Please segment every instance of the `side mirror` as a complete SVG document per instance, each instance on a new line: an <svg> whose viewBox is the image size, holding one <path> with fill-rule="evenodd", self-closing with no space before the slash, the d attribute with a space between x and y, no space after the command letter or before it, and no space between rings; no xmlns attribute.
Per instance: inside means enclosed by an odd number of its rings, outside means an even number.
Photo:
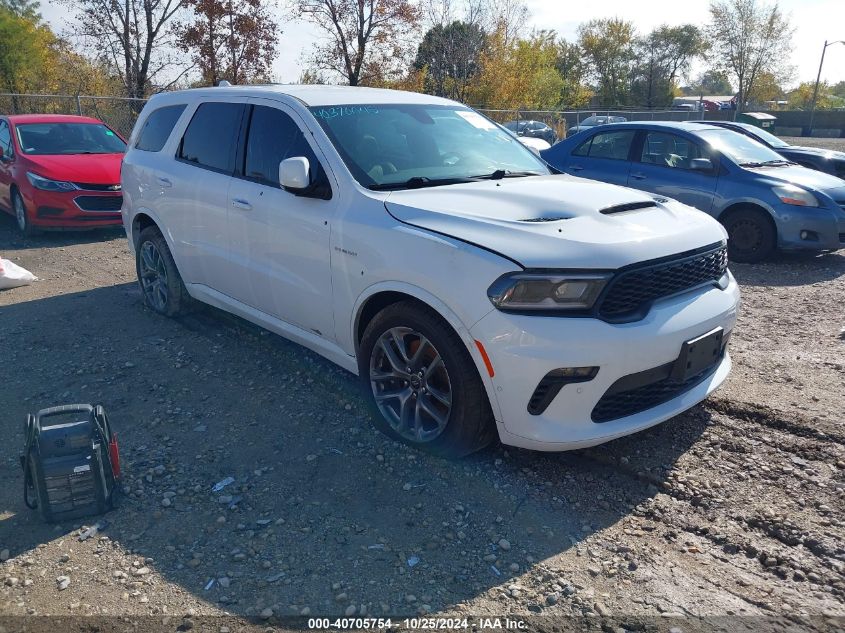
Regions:
<svg viewBox="0 0 845 633"><path fill-rule="evenodd" d="M279 181L283 188L294 193L307 189L311 184L309 172L310 168L308 159L300 156L286 159L281 162L279 166Z"/></svg>
<svg viewBox="0 0 845 633"><path fill-rule="evenodd" d="M692 170L701 171L712 171L714 167L712 161L707 158L695 158L691 160L690 167Z"/></svg>

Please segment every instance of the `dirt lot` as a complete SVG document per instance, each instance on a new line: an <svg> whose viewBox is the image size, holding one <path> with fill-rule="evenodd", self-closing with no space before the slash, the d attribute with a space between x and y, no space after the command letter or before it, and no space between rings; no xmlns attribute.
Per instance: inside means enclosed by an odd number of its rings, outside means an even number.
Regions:
<svg viewBox="0 0 845 633"><path fill-rule="evenodd" d="M743 313L731 343L735 367L728 384L704 404L650 431L580 453L542 454L496 447L458 463L438 460L399 446L372 430L354 378L304 349L211 308L179 321L161 318L142 306L125 240L119 233L54 234L21 241L10 217L0 217L0 253L34 272L42 279L31 286L0 293L0 443L4 446L0 474L0 630L19 630L24 615L109 616L125 630L261 630L289 626L279 619L289 615L401 616L428 613L474 617L524 615L530 629L560 630L568 622L599 630L692 630L696 616L713 616L727 630L755 630L774 621L818 630L845 629L845 253L785 256L764 265L731 267L743 287ZM79 542L80 523L46 527L23 505L19 457L25 413L50 405L79 401L104 403L121 438L126 495L101 536ZM228 475L237 481L217 494L211 486ZM69 623L64 630L95 630ZM62 629L50 620L44 630Z"/></svg>

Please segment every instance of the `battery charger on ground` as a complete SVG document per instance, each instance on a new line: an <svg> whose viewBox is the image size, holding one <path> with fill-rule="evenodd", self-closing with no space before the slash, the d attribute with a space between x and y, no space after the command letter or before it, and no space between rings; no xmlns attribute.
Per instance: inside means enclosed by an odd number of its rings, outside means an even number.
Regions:
<svg viewBox="0 0 845 633"><path fill-rule="evenodd" d="M119 453L116 435L112 431L106 412L101 405L73 404L42 409L34 415L28 413L25 425L25 445L21 460L24 473L24 500L28 508L38 509L45 522L56 522L105 513L113 507L115 493L120 476Z"/></svg>

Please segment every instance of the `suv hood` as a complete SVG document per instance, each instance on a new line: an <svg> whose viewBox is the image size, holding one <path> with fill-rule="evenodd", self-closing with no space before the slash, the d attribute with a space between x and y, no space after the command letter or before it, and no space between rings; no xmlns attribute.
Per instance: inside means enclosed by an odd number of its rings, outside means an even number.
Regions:
<svg viewBox="0 0 845 633"><path fill-rule="evenodd" d="M386 210L401 222L449 236L498 253L528 268L580 268L613 269L635 263L685 252L726 239L726 234L720 225L708 215L674 201L653 197L632 189L564 175L506 179L391 192L385 201ZM613 212L613 207L638 203L643 207Z"/></svg>
<svg viewBox="0 0 845 633"><path fill-rule="evenodd" d="M100 184L107 185L120 183L120 176L121 164L124 154L120 153L113 154L81 154L59 155L25 155L26 160L29 164L32 171L43 177L55 180L89 184Z"/></svg>

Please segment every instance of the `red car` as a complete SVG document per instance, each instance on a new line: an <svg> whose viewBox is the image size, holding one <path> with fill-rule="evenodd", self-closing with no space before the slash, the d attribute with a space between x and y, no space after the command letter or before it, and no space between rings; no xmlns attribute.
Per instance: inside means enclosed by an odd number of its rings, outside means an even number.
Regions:
<svg viewBox="0 0 845 633"><path fill-rule="evenodd" d="M127 143L117 133L97 119L70 115L0 115L0 208L14 215L21 233L27 236L40 229L61 228L75 229L120 226L122 198L120 182L120 167Z"/></svg>

